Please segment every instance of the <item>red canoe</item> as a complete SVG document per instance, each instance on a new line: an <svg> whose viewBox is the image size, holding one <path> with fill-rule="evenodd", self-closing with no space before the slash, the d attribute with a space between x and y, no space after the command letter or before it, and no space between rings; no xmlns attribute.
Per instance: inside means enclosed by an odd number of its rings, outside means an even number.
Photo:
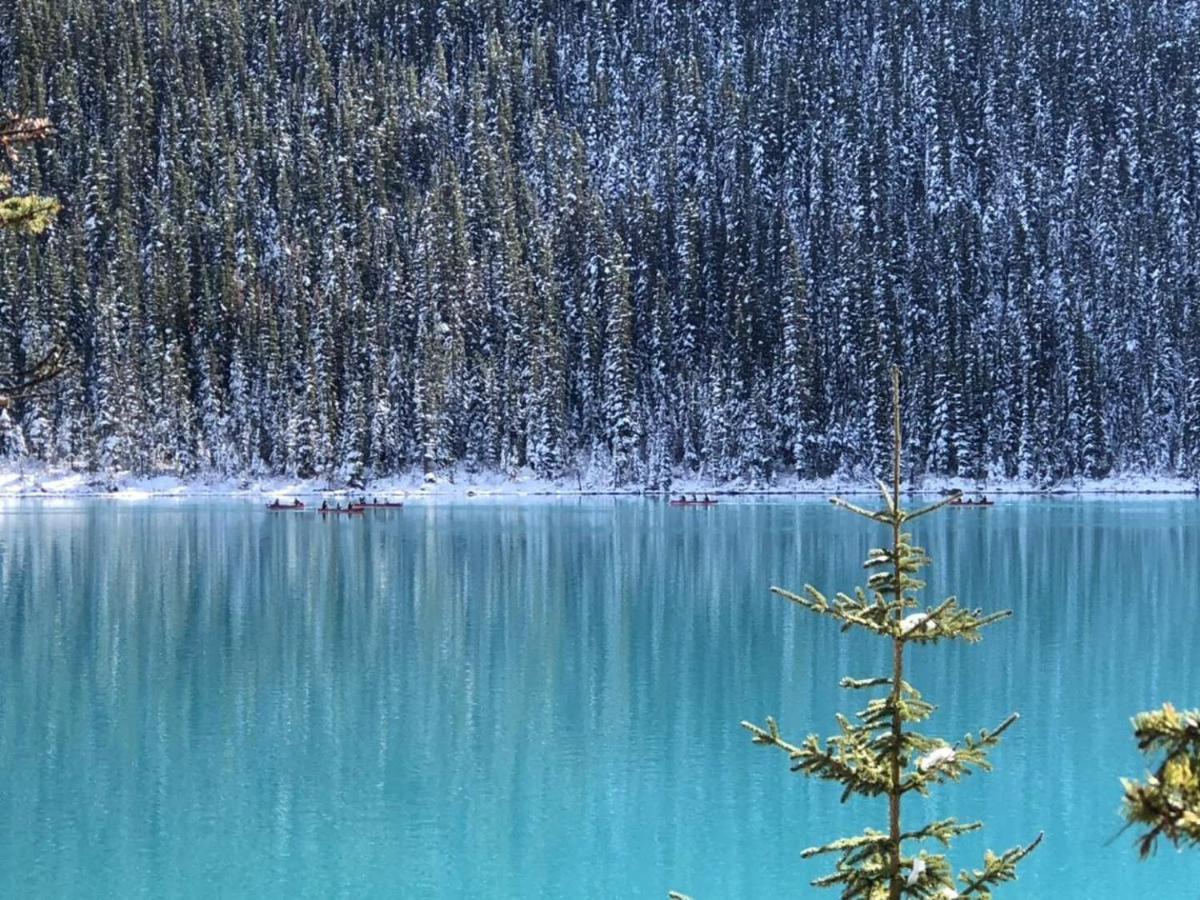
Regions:
<svg viewBox="0 0 1200 900"><path fill-rule="evenodd" d="M345 508L326 508L318 509L319 514L343 514L348 515L359 514L363 514L364 507L352 505Z"/></svg>
<svg viewBox="0 0 1200 900"><path fill-rule="evenodd" d="M700 500L696 501L686 500L671 500L669 505L676 506L709 506L716 505L720 502L717 500Z"/></svg>

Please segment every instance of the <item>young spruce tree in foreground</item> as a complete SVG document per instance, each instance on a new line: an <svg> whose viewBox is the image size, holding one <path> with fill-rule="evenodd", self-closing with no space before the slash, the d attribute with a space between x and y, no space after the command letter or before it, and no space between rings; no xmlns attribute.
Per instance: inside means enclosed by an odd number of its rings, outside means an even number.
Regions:
<svg viewBox="0 0 1200 900"><path fill-rule="evenodd" d="M902 799L913 792L925 795L936 785L958 780L976 770L990 770L987 754L1019 716L1012 714L997 727L952 743L919 733L910 727L929 718L936 708L904 679L905 651L910 644L931 644L946 640L979 641L983 628L1011 615L1009 611L988 614L960 606L954 596L918 613L914 593L925 585L915 575L931 561L903 529L910 522L951 502L957 494L910 513L900 507L901 443L899 369L892 368L893 443L891 485L880 484L885 508L874 512L835 498L832 503L887 527L891 533L890 547L871 550L864 566L875 571L853 597L840 592L832 601L810 585L801 596L775 587L773 591L807 609L840 622L843 631L861 628L892 642L892 673L864 679L843 678L842 687L856 692L884 688L884 695L870 700L854 719L839 714L839 733L823 741L813 734L797 745L783 739L775 719L768 718L764 727L743 721L756 743L776 747L788 754L794 771L842 785L842 801L854 796L887 798L888 822L885 830L870 830L803 851L804 858L828 854L836 856L833 872L812 882L816 887L840 886L845 900L898 900L903 897L932 898L990 898L993 886L1016 879L1016 866L1042 839L997 855L987 852L981 869L960 871L956 880L946 855L921 849L911 853L907 848L933 841L947 847L956 836L981 828L983 823L961 823L953 817L906 829L902 822Z"/></svg>
<svg viewBox="0 0 1200 900"><path fill-rule="evenodd" d="M1164 752L1163 761L1145 783L1124 779L1124 813L1129 825L1147 826L1147 831L1138 838L1139 855L1144 859L1154 852L1159 837L1164 837L1177 847L1200 846L1200 710L1180 712L1168 703L1160 709L1139 714L1132 720L1139 750L1145 753Z"/></svg>

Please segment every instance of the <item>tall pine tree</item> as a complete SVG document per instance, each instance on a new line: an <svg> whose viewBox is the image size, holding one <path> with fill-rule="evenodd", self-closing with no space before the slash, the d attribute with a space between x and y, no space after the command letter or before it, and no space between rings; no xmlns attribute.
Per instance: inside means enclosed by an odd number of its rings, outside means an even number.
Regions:
<svg viewBox="0 0 1200 900"><path fill-rule="evenodd" d="M773 591L805 609L838 622L844 630L859 629L890 643L892 664L889 674L865 678L843 678L841 686L853 692L883 690L853 717L839 716L840 733L824 740L813 734L797 744L784 739L774 718L762 726L744 722L755 743L778 748L787 754L795 771L840 785L843 800L853 796L887 800L887 825L803 851L803 856L833 855L835 871L812 882L817 886L839 887L847 900L898 900L902 897L990 897L993 886L1016 878L1016 866L1042 839L997 855L988 853L981 868L961 871L956 879L945 854L907 848L931 842L948 846L955 837L982 827L982 823L962 823L953 817L907 827L902 818L904 798L913 792L925 796L935 787L991 767L987 756L1018 717L1014 712L998 726L953 743L918 732L913 726L930 718L936 707L905 679L905 657L911 648L952 640L974 642L981 639L983 629L1009 616L1010 612L987 613L962 606L954 596L921 610L915 593L925 584L916 576L931 560L904 529L912 522L946 505L957 495L911 512L900 506L902 448L899 369L892 368L892 460L890 485L880 484L884 507L874 512L836 498L833 503L889 530L889 546L871 550L865 565L873 571L865 587L830 599L811 585L800 595L776 587Z"/></svg>

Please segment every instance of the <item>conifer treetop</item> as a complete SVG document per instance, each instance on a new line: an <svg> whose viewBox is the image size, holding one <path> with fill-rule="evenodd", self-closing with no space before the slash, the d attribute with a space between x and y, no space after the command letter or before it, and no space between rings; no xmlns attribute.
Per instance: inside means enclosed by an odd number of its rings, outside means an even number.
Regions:
<svg viewBox="0 0 1200 900"><path fill-rule="evenodd" d="M984 629L1010 616L1011 611L989 612L966 606L953 596L923 608L915 595L925 586L918 573L932 561L903 526L952 502L958 493L911 512L900 506L901 442L899 370L892 369L893 484L879 484L884 508L872 511L836 497L833 504L890 529L891 545L870 550L863 566L870 572L865 586L829 597L810 584L799 594L775 586L772 591L806 610L837 621L843 630L862 629L892 642L893 664L890 675L843 679L840 686L851 691L883 691L852 716L837 715L838 733L825 738L811 734L796 744L784 738L775 719L769 717L764 725L742 722L756 744L775 747L787 754L793 771L839 785L843 802L854 796L888 798L888 828L840 838L803 851L803 857L834 855L834 871L811 882L818 887L840 887L844 900L898 900L902 897L938 898L989 897L996 886L1015 879L1017 864L1040 843L1042 836L1000 854L987 852L981 868L954 872L946 855L923 848L910 853L909 846L930 843L947 848L957 836L981 828L983 823L946 818L905 830L901 820L902 799L912 792L926 796L935 786L991 769L989 754L1019 717L1013 712L996 726L952 742L917 731L912 727L929 719L937 708L904 678L904 654L910 644L935 644L945 640L980 641Z"/></svg>

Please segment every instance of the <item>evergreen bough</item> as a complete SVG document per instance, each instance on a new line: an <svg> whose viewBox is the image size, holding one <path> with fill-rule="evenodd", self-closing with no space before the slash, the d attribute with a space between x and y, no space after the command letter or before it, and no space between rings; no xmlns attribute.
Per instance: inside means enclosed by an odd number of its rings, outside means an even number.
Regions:
<svg viewBox="0 0 1200 900"><path fill-rule="evenodd" d="M1130 826L1144 826L1148 829L1138 839L1139 854L1144 859L1153 853L1160 837L1165 838L1177 847L1200 846L1200 710L1178 711L1169 702L1159 709L1139 714L1132 720L1139 751L1146 753L1163 752L1162 763L1142 782L1123 778L1124 796L1123 813Z"/></svg>
<svg viewBox="0 0 1200 900"><path fill-rule="evenodd" d="M35 194L14 193L12 176L0 171L0 229L29 234L39 234L47 229L60 210L60 204L56 199ZM45 140L51 135L52 129L48 119L23 116L11 113L0 113L0 152L10 164L15 160L19 147Z"/></svg>
<svg viewBox="0 0 1200 900"><path fill-rule="evenodd" d="M888 820L885 830L872 829L803 851L803 857L835 856L834 871L813 881L816 887L840 887L845 900L898 900L902 897L935 898L991 898L993 887L1015 879L1017 864L1040 843L1042 836L998 855L988 851L981 868L960 871L956 880L946 855L924 849L910 853L909 846L932 842L947 848L957 836L982 828L981 822L963 823L952 817L906 829L902 821L902 799L913 792L925 796L936 786L991 767L987 756L1018 717L1015 712L993 729L970 734L955 743L922 734L911 727L928 719L936 708L904 678L905 653L909 645L935 644L945 640L979 641L984 628L1010 616L1012 611L989 613L963 607L954 596L920 612L914 593L924 586L916 574L931 561L905 529L909 523L950 503L959 493L911 512L900 507L901 440L899 369L891 372L893 417L892 485L879 482L885 508L873 512L836 497L832 503L890 529L890 547L871 550L864 566L872 572L865 587L831 599L810 585L800 595L775 587L772 591L808 610L841 623L842 630L863 629L892 643L892 672L888 675L862 679L844 678L840 685L851 691L884 690L853 717L838 715L839 733L823 740L814 734L795 744L786 740L772 717L763 726L742 722L757 744L778 748L788 755L794 771L841 785L843 802L853 796L887 798Z"/></svg>
<svg viewBox="0 0 1200 900"><path fill-rule="evenodd" d="M14 191L12 175L0 171L0 232L36 235L46 231L62 207L56 199L35 194L22 194ZM0 415L5 415L13 399L28 396L32 390L58 377L66 369L65 354L60 347L54 346L47 353L25 368L10 372L0 372ZM20 147L46 140L54 132L48 119L0 112L0 154L8 165L15 162Z"/></svg>

